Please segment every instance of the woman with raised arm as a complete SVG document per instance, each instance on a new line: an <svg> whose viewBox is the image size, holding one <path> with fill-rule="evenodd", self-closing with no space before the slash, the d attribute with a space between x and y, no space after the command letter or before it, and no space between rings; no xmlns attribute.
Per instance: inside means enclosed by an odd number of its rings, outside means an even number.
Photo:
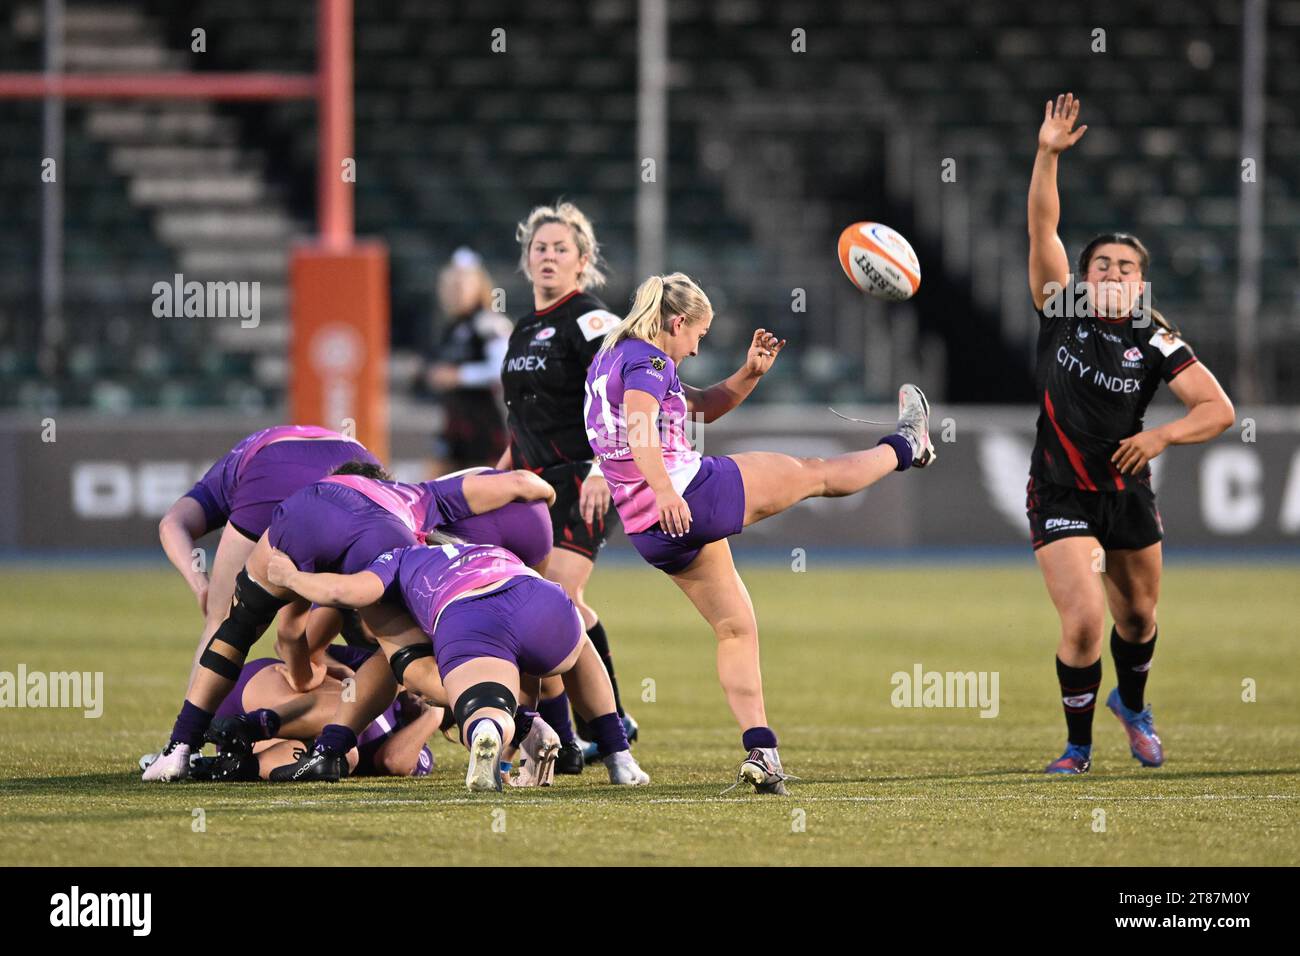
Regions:
<svg viewBox="0 0 1300 956"><path fill-rule="evenodd" d="M1165 755L1144 693L1157 637L1156 609L1162 566L1162 526L1151 484L1150 462L1169 446L1209 441L1234 423L1234 408L1214 377L1150 303L1150 255L1136 236L1112 232L1093 238L1078 255L1079 283L1071 282L1069 259L1057 232L1060 206L1056 180L1059 155L1079 141L1088 127L1075 128L1081 103L1068 93L1046 103L1028 197L1029 285L1039 319L1036 386L1040 407L1028 489L1027 511L1036 558L1062 624L1055 662L1067 726L1067 749L1045 769L1048 774L1083 774L1091 767L1092 720L1102 675L1102 642L1107 604L1114 621L1109 640L1118 683L1106 702L1124 726L1133 756L1144 766L1160 767ZM1186 415L1161 427L1144 429L1143 414L1162 380L1186 407Z"/></svg>
<svg viewBox="0 0 1300 956"><path fill-rule="evenodd" d="M648 278L639 288L631 312L605 339L587 377L587 434L611 487L612 496L630 540L645 560L670 575L714 630L717 640L717 669L727 701L741 728L745 757L738 776L761 793L786 794L776 735L768 726L760 676L757 626L753 606L733 563L727 538L750 524L779 513L810 497L841 497L859 492L893 472L927 465L935 458L928 432L929 403L917 387L905 384L899 391L899 419L895 432L868 449L824 459L763 452L703 457L691 448L685 433L685 417L693 412L709 423L742 403L786 344L769 331L756 329L743 366L727 380L703 390L681 384L676 371L685 358L695 355L714 318L708 298L688 276L678 273Z"/></svg>

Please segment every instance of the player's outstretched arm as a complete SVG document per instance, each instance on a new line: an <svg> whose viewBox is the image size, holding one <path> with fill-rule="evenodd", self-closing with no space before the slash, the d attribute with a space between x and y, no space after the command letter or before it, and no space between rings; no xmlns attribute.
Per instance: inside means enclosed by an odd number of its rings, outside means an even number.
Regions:
<svg viewBox="0 0 1300 956"><path fill-rule="evenodd" d="M1058 155L1076 143L1086 130L1086 125L1074 130L1081 104L1068 92L1046 103L1044 119L1039 131L1037 152L1031 178L1028 201L1029 261L1029 282L1035 306L1041 310L1048 296L1044 289L1051 282L1063 289L1069 277L1068 256L1058 234L1060 206L1057 184Z"/></svg>
<svg viewBox="0 0 1300 956"><path fill-rule="evenodd" d="M688 411L700 415L706 424L714 421L736 407L748 397L760 379L772 366L786 342L767 330L757 329L754 333L745 363L739 370L725 380L706 389L699 389L683 385L687 399Z"/></svg>
<svg viewBox="0 0 1300 956"><path fill-rule="evenodd" d="M1183 417L1153 429L1146 430L1121 441L1111 460L1123 475L1137 472L1169 446L1175 444L1194 444L1212 440L1235 423L1235 408L1214 375L1203 365L1197 362L1168 383L1171 390L1184 404L1188 411Z"/></svg>
<svg viewBox="0 0 1300 956"><path fill-rule="evenodd" d="M272 584L292 590L306 600L319 605L359 608L374 604L382 598L385 588L383 583L378 576L368 571L363 571L347 575L303 572L297 569L288 555L274 549L268 564L268 578Z"/></svg>
<svg viewBox="0 0 1300 956"><path fill-rule="evenodd" d="M200 612L206 615L206 605L209 583L208 574L195 568L193 552L195 541L207 532L207 519L202 507L193 497L185 496L176 501L159 522L159 534L160 542L170 562L182 576L194 594L199 606Z"/></svg>
<svg viewBox="0 0 1300 956"><path fill-rule="evenodd" d="M467 475L463 480L462 489L467 504L475 515L498 509L514 501L526 501L545 500L549 506L554 503L556 496L555 489L534 473L522 470L516 470L498 474Z"/></svg>
<svg viewBox="0 0 1300 956"><path fill-rule="evenodd" d="M628 389L624 395L627 418L628 445L634 462L655 495L660 522L663 529L671 535L682 534L689 530L691 519L689 505L674 489L665 464L657 427L660 404L653 394L636 389Z"/></svg>

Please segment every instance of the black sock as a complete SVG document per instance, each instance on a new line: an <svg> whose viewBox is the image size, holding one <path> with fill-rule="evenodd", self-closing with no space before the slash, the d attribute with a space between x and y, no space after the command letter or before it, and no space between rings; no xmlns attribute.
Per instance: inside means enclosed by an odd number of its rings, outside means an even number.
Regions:
<svg viewBox="0 0 1300 956"><path fill-rule="evenodd" d="M609 676L614 695L616 711L621 719L625 714L621 701L608 641L602 622L597 621L587 632Z"/></svg>
<svg viewBox="0 0 1300 956"><path fill-rule="evenodd" d="M1125 707L1134 711L1141 711L1144 707L1144 692L1158 632L1148 642L1140 644L1125 641L1113 626L1111 636L1111 651L1117 674L1119 696Z"/></svg>
<svg viewBox="0 0 1300 956"><path fill-rule="evenodd" d="M1092 664L1081 668L1072 667L1065 664L1057 657L1056 668L1061 690L1068 732L1068 743L1083 746L1092 746L1092 726L1097 694L1102 674L1101 658Z"/></svg>

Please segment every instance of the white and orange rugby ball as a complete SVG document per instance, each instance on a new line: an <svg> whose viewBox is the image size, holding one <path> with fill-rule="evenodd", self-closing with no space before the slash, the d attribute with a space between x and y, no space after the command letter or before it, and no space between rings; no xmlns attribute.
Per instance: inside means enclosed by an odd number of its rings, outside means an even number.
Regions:
<svg viewBox="0 0 1300 956"><path fill-rule="evenodd" d="M903 236L883 224L868 221L855 223L842 231L838 244L839 259L844 272L858 289L874 297L890 301L903 301L911 298L919 288L921 276L919 262L911 246Z"/></svg>

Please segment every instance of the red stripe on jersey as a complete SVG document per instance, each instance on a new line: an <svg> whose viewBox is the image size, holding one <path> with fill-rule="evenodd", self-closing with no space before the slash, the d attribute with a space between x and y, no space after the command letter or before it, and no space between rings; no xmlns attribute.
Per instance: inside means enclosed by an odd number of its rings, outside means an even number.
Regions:
<svg viewBox="0 0 1300 956"><path fill-rule="evenodd" d="M1199 360L1194 356L1193 356L1173 370L1170 374L1170 380L1191 365L1197 362Z"/></svg>
<svg viewBox="0 0 1300 956"><path fill-rule="evenodd" d="M581 293L582 289L576 289L560 299L545 309L541 310L535 310L534 315L541 316L548 314L574 297Z"/></svg>
<svg viewBox="0 0 1300 956"><path fill-rule="evenodd" d="M1059 439L1076 474L1076 483L1081 490L1098 491L1097 487L1089 476L1084 466L1083 457L1075 445L1067 438L1056 419L1050 393L1045 389L1044 394L1045 410L1052 425Z"/></svg>
<svg viewBox="0 0 1300 956"><path fill-rule="evenodd" d="M1126 486L1121 474L1115 466L1113 462L1108 462L1108 465L1112 474L1113 479L1116 486L1116 490L1123 491Z"/></svg>

